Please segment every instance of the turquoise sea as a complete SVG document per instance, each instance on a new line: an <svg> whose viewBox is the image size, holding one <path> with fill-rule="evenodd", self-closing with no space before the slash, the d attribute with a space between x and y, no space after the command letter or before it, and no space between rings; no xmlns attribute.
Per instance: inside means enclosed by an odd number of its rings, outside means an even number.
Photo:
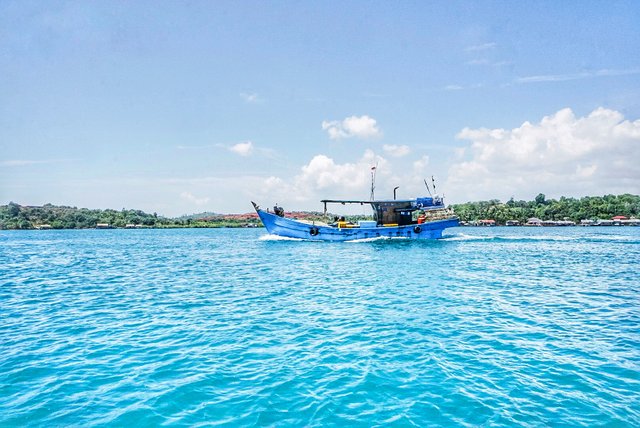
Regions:
<svg viewBox="0 0 640 428"><path fill-rule="evenodd" d="M0 426L285 426L612 426L640 426L640 227L575 228L458 228L445 231L446 239L435 241L392 240L348 243L321 243L272 239L261 229L0 231Z"/></svg>

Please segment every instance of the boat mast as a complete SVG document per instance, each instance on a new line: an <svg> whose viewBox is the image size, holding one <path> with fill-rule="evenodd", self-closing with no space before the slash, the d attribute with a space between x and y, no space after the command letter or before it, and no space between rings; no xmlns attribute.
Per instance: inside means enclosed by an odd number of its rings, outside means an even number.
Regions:
<svg viewBox="0 0 640 428"><path fill-rule="evenodd" d="M425 185L427 189L430 196L433 197L433 195L432 194L429 186L426 179L423 179Z"/></svg>
<svg viewBox="0 0 640 428"><path fill-rule="evenodd" d="M375 180L377 169L378 162L377 164L371 168L371 190L370 199L372 202L375 198L374 196L375 184Z"/></svg>

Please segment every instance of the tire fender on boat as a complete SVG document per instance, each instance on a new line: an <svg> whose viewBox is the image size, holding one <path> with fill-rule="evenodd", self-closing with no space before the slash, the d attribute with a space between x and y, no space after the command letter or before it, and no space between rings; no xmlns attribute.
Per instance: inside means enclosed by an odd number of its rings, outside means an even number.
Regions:
<svg viewBox="0 0 640 428"><path fill-rule="evenodd" d="M319 233L319 229L316 227L312 227L309 231L310 235L313 236L317 236Z"/></svg>
<svg viewBox="0 0 640 428"><path fill-rule="evenodd" d="M414 233L418 234L421 233L422 230L420 226L415 226L413 229Z"/></svg>

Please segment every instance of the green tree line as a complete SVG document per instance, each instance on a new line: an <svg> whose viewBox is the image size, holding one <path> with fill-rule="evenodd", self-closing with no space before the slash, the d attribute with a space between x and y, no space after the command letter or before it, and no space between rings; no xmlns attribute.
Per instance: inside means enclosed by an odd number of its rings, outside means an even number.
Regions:
<svg viewBox="0 0 640 428"><path fill-rule="evenodd" d="M12 202L7 205L0 205L0 229L32 229L46 224L55 229L73 229L94 228L100 223L108 224L112 227L124 227L128 225L159 228L166 227L230 227L261 226L259 219L239 216L232 217L212 214L200 218L193 216L177 218L169 218L132 209L112 210L114 209L96 210L47 204L43 206L23 206ZM524 224L531 216L544 220L571 220L575 222L585 219L608 219L618 215L640 218L640 196L630 194L575 198L546 199L545 194L540 194L532 201L516 201L512 199L504 203L496 199L487 201L469 202L451 206L462 221L471 222L483 219L494 219L498 225L510 220L516 220ZM319 213L308 213L308 219L325 220Z"/></svg>
<svg viewBox="0 0 640 428"><path fill-rule="evenodd" d="M111 227L121 228L130 225L158 228L169 227L243 227L248 223L256 226L260 225L259 220L248 221L244 219L230 219L223 216L214 216L207 218L178 218L174 219L160 216L155 213L149 214L139 210L124 209L120 211L111 209L97 210L64 206L56 206L49 204L42 206L22 206L12 202L7 205L0 206L0 229L32 229L46 225L54 229L75 229L94 228L99 224L107 224Z"/></svg>
<svg viewBox="0 0 640 428"><path fill-rule="evenodd" d="M572 198L562 197L558 200L546 198L544 194L540 194L532 201L516 200L510 199L506 204L496 199L487 201L471 202L456 204L451 206L461 221L472 222L484 219L490 219L495 220L497 224L503 224L510 220L518 220L521 224L533 217L543 220L570 220L577 223L585 219L610 219L615 216L640 217L640 196L628 194L617 195L594 196L579 198Z"/></svg>

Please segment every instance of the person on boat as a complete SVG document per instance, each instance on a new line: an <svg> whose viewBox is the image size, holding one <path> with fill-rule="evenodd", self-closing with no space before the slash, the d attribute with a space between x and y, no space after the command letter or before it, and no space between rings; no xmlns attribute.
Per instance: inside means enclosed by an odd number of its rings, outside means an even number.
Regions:
<svg viewBox="0 0 640 428"><path fill-rule="evenodd" d="M280 208L277 203L276 204L274 207L274 212L277 216L282 217L284 217L284 210L281 206Z"/></svg>
<svg viewBox="0 0 640 428"><path fill-rule="evenodd" d="M424 211L421 211L417 219L417 223L419 224L423 224L426 220L426 215Z"/></svg>

